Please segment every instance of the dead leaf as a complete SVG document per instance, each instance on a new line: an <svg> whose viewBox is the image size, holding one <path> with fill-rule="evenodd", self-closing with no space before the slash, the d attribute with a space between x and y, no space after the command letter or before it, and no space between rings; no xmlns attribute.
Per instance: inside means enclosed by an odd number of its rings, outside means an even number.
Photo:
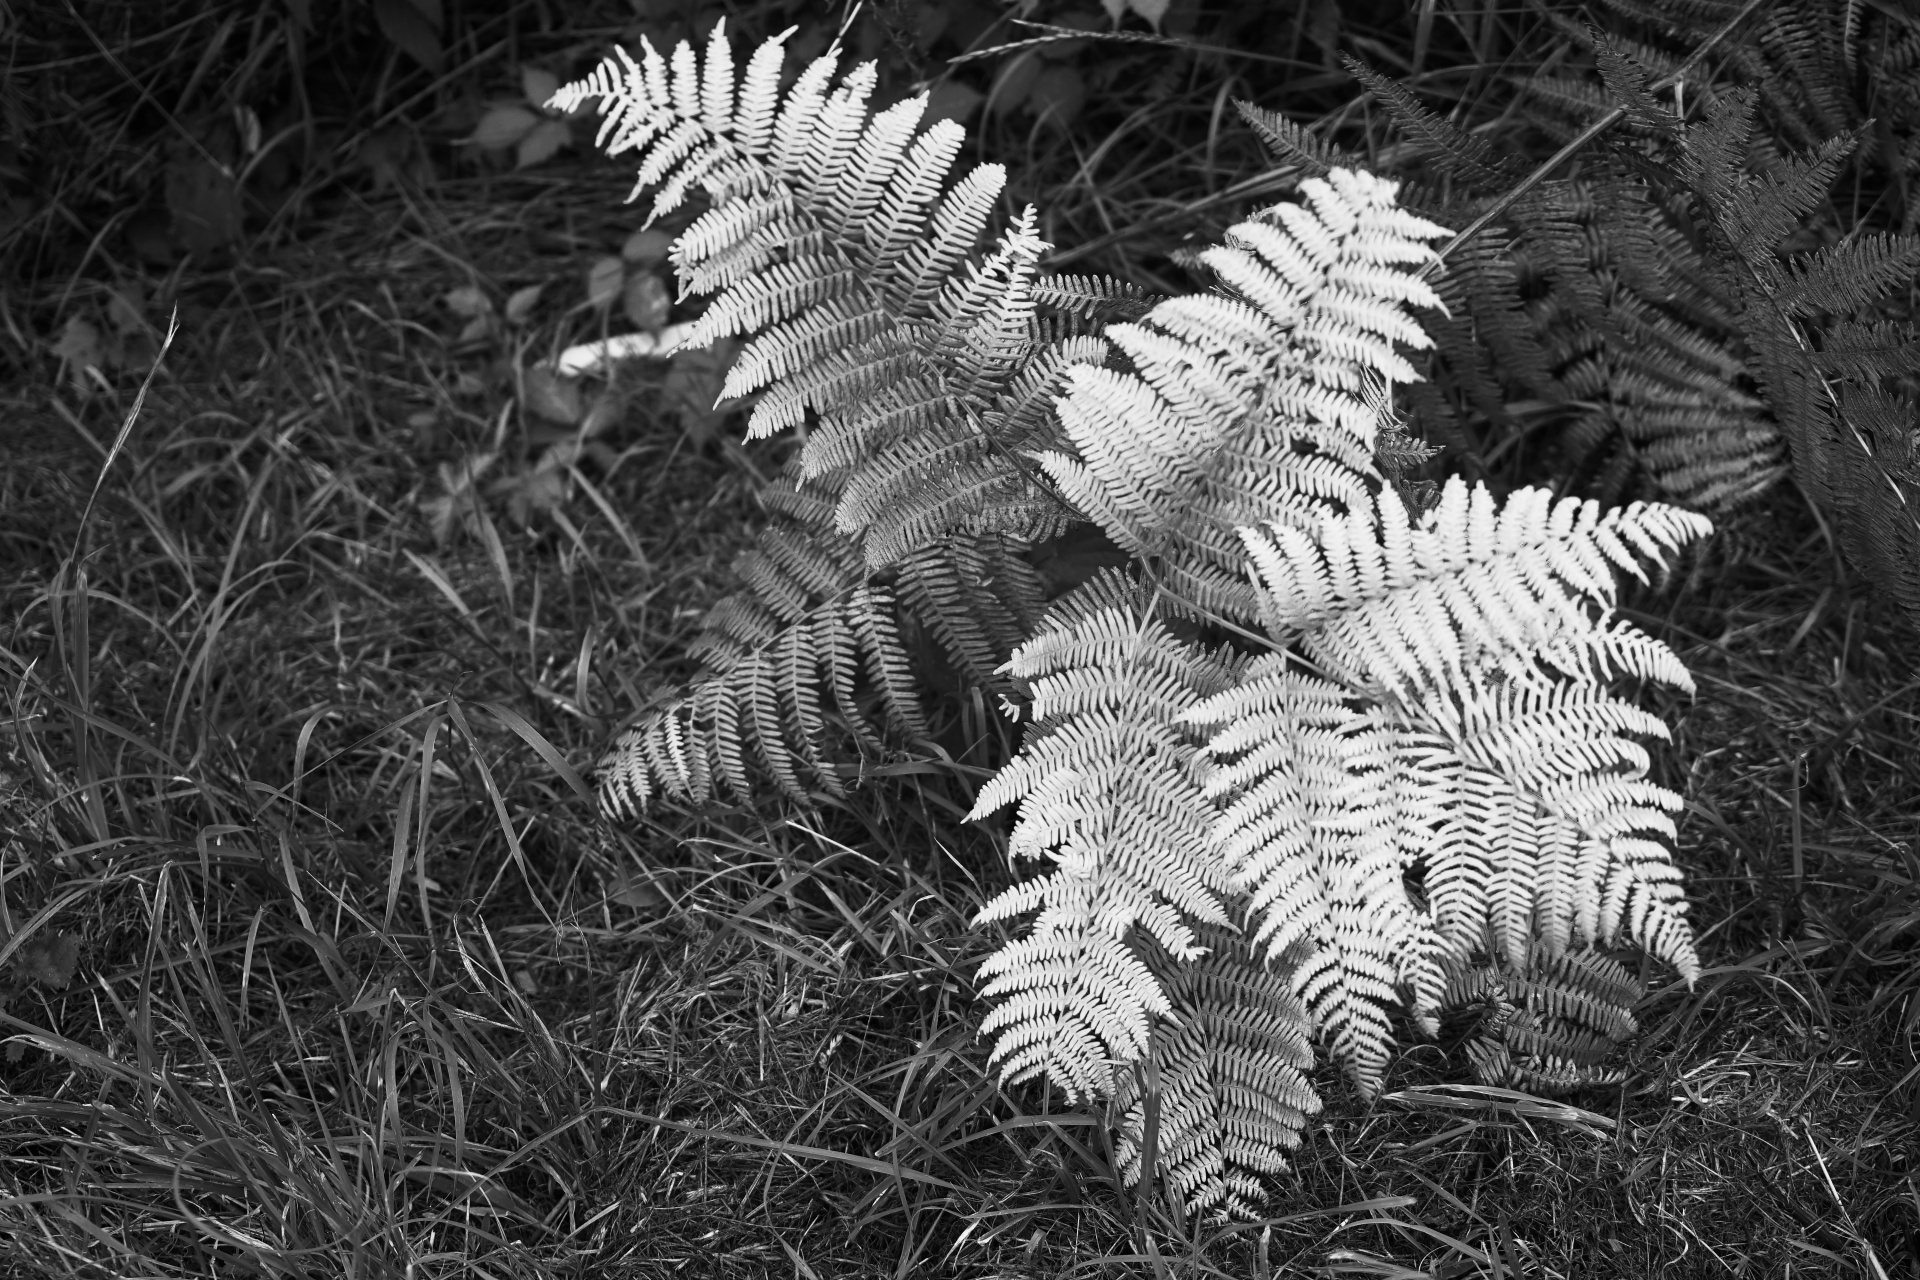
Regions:
<svg viewBox="0 0 1920 1280"><path fill-rule="evenodd" d="M116 331L123 335L145 332L147 327L144 316L146 303L144 292L136 281L129 281L108 290L106 309L107 319Z"/></svg>
<svg viewBox="0 0 1920 1280"><path fill-rule="evenodd" d="M625 268L620 258L609 256L604 256L595 260L589 269L587 276L588 305L597 310L606 310L620 294L625 279Z"/></svg>
<svg viewBox="0 0 1920 1280"><path fill-rule="evenodd" d="M528 104L536 108L544 108L548 100L553 97L560 87L559 78L552 72L542 68L528 66L521 69L521 81L524 98Z"/></svg>
<svg viewBox="0 0 1920 1280"><path fill-rule="evenodd" d="M949 120L965 125L979 108L985 97L980 91L958 80L945 80L935 85L930 94L928 106L922 122L927 128L942 120Z"/></svg>
<svg viewBox="0 0 1920 1280"><path fill-rule="evenodd" d="M356 164L371 174L375 192L401 187L409 183L424 186L432 183L434 175L430 162L415 131L404 125L394 125L367 136L362 142L356 154Z"/></svg>
<svg viewBox="0 0 1920 1280"><path fill-rule="evenodd" d="M471 533L477 530L477 503L476 482L492 465L496 456L490 452L469 456L456 463L442 462L438 469L442 493L422 500L420 506L427 518L436 543L443 546L449 541L456 527Z"/></svg>
<svg viewBox="0 0 1920 1280"><path fill-rule="evenodd" d="M135 214L126 225L126 236L128 244L138 258L152 265L166 265L171 263L178 254L169 234L169 218L162 210L150 209Z"/></svg>
<svg viewBox="0 0 1920 1280"><path fill-rule="evenodd" d="M514 103L497 103L490 106L480 119L473 134L464 141L489 150L498 150L514 146L529 134L541 121L537 114L522 104Z"/></svg>
<svg viewBox="0 0 1920 1280"><path fill-rule="evenodd" d="M664 261L668 256L674 240L672 235L656 228L647 228L634 232L626 238L621 249L621 257L630 264L637 266L649 266Z"/></svg>
<svg viewBox="0 0 1920 1280"><path fill-rule="evenodd" d="M637 328L650 333L656 333L665 326L671 312L672 300L665 282L658 276L651 273L636 273L626 283L623 293L623 309L627 317Z"/></svg>
<svg viewBox="0 0 1920 1280"><path fill-rule="evenodd" d="M1044 71L1035 81L1028 99L1028 106L1041 122L1063 130L1070 126L1084 106L1087 96L1084 80L1077 69L1067 66L1057 66Z"/></svg>
<svg viewBox="0 0 1920 1280"><path fill-rule="evenodd" d="M171 158L166 169L165 192L173 241L191 254L204 257L235 242L240 236L241 210L238 187L231 171L200 154L189 154Z"/></svg>
<svg viewBox="0 0 1920 1280"><path fill-rule="evenodd" d="M1003 116L1025 103L1042 68L1042 62L1036 50L1026 48L1001 65L996 73L987 97L986 110L989 117Z"/></svg>
<svg viewBox="0 0 1920 1280"><path fill-rule="evenodd" d="M582 439L589 439L604 432L608 426L620 420L624 415L626 405L624 396L617 394L610 388L593 398L577 428L577 435Z"/></svg>
<svg viewBox="0 0 1920 1280"><path fill-rule="evenodd" d="M440 25L438 0L374 0L373 6L377 23L390 42L428 71L438 74L442 64L442 49L439 35Z"/></svg>
<svg viewBox="0 0 1920 1280"><path fill-rule="evenodd" d="M15 962L31 980L49 988L63 989L70 984L79 956L79 940L74 936L57 932L47 938L35 938L16 952Z"/></svg>
<svg viewBox="0 0 1920 1280"><path fill-rule="evenodd" d="M536 466L499 479L490 487L489 492L505 499L510 517L522 527L529 525L536 514L545 514L563 505L569 496L569 474L563 466L554 465L549 461L554 449L550 447Z"/></svg>
<svg viewBox="0 0 1920 1280"><path fill-rule="evenodd" d="M84 398L92 391L93 385L86 372L88 368L102 368L106 362L106 354L98 329L92 324L78 315L69 317L58 340L51 345L52 353L61 360L61 373L67 376L76 395Z"/></svg>
<svg viewBox="0 0 1920 1280"><path fill-rule="evenodd" d="M512 325L524 324L545 286L536 284L519 289L510 294L506 302L504 310L507 322Z"/></svg>
<svg viewBox="0 0 1920 1280"><path fill-rule="evenodd" d="M693 444L703 446L714 438L728 411L715 409L715 404L739 346L738 339L716 341L708 347L677 352L670 365L663 389L668 402L677 410Z"/></svg>
<svg viewBox="0 0 1920 1280"><path fill-rule="evenodd" d="M578 423L583 413L578 379L560 376L543 366L537 365L526 371L523 381L524 405L528 411L545 420L569 427Z"/></svg>
<svg viewBox="0 0 1920 1280"><path fill-rule="evenodd" d="M608 897L610 901L638 910L656 909L670 904L678 890L677 878L670 870L654 869L638 874L631 873L623 866L615 869L608 881Z"/></svg>
<svg viewBox="0 0 1920 1280"><path fill-rule="evenodd" d="M572 142L571 128L565 120L541 120L516 145L516 168L527 168L542 163Z"/></svg>
<svg viewBox="0 0 1920 1280"><path fill-rule="evenodd" d="M444 294L442 300L454 314L463 318L473 318L492 314L493 305L487 293L475 284L455 288Z"/></svg>

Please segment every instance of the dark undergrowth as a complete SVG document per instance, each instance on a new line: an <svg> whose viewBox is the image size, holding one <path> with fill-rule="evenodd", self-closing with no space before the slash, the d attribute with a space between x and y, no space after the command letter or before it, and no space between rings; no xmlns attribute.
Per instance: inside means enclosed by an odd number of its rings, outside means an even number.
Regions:
<svg viewBox="0 0 1920 1280"><path fill-rule="evenodd" d="M379 131L507 93L529 63L564 72L628 28L627 7L559 31L536 5L503 6L435 77L387 46L374 4L339 10L372 59L302 87L317 141L228 245L195 248L60 231L119 198L114 157L132 145L86 100L64 122L89 149L15 205L0 478L0 1272L43 1277L1265 1276L1920 1276L1920 804L1920 637L1838 561L1824 527L1789 486L1740 518L1692 581L1630 598L1631 615L1688 663L1700 695L1659 708L1677 728L1657 767L1688 804L1681 845L1706 974L1697 988L1654 987L1626 1085L1557 1101L1468 1084L1460 1054L1412 1040L1370 1109L1323 1069L1327 1106L1263 1222L1188 1222L1158 1189L1121 1190L1101 1114L999 1086L985 1066L973 972L1002 938L968 921L1009 874L997 832L960 821L1010 732L961 699L924 758L879 770L843 804L671 814L622 830L598 817L581 776L614 728L690 667L684 648L757 524L750 496L783 446L752 445L667 363L639 361L608 387L556 385L539 363L647 303L592 298L595 265L614 257L622 291L647 269L616 168L566 154L519 171L443 144L458 131L422 123L410 143L437 168L363 164ZM1180 38L1239 53L1100 43L1074 54L1086 102L1062 123L1027 105L983 115L982 153L1005 160L1076 265L1184 288L1168 251L1244 209L1260 189L1257 150L1222 104L1290 92L1361 141L1365 99L1325 53L1339 39L1442 82L1481 83L1521 44L1522 9L1468 30L1449 7L1200 6ZM957 46L958 5L881 6L853 27L902 88L921 75L992 91L994 60L943 69L960 52L1019 37L1001 13ZM64 55L119 93L177 84L205 44L175 31L162 58L105 60L58 25L21 28L45 84ZM836 28L844 14L795 4L734 7L745 31ZM329 91L374 105L328 116Z"/></svg>

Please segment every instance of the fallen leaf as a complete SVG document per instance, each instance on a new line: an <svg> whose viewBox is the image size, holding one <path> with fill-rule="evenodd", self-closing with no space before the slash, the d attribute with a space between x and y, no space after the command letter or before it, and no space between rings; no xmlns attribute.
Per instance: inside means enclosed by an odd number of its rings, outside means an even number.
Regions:
<svg viewBox="0 0 1920 1280"><path fill-rule="evenodd" d="M528 316L544 288L544 285L530 285L515 291L509 295L504 308L505 318L509 324L518 325L525 323Z"/></svg>
<svg viewBox="0 0 1920 1280"><path fill-rule="evenodd" d="M59 338L51 346L52 353L61 360L61 372L67 375L76 395L85 398L94 386L85 374L88 368L101 368L105 362L105 352L98 329L85 319L76 315L68 319Z"/></svg>
<svg viewBox="0 0 1920 1280"><path fill-rule="evenodd" d="M390 42L427 70L438 75L442 64L442 50L439 36L438 5L432 0L374 0L373 7L377 23Z"/></svg>
<svg viewBox="0 0 1920 1280"><path fill-rule="evenodd" d="M559 78L552 72L542 68L528 66L521 69L521 81L524 98L529 105L540 109L560 88Z"/></svg>
<svg viewBox="0 0 1920 1280"><path fill-rule="evenodd" d="M238 187L231 171L199 154L173 157L166 167L165 191L173 240L191 254L203 256L232 244L240 236L241 210Z"/></svg>
<svg viewBox="0 0 1920 1280"><path fill-rule="evenodd" d="M456 287L444 295L442 301L457 316L468 319L491 315L493 311L493 304L484 290L474 285Z"/></svg>
<svg viewBox="0 0 1920 1280"><path fill-rule="evenodd" d="M510 518L523 527L529 525L536 514L545 514L562 505L568 497L569 475L563 467L550 464L544 454L541 462L534 467L497 480L490 489L491 493L505 498Z"/></svg>
<svg viewBox="0 0 1920 1280"><path fill-rule="evenodd" d="M674 239L672 235L656 228L646 228L634 232L627 237L621 248L621 256L626 262L638 266L650 266L668 258Z"/></svg>
<svg viewBox="0 0 1920 1280"><path fill-rule="evenodd" d="M582 414L580 389L576 379L560 376L541 364L527 370L523 380L524 404L528 411L543 419L565 426L578 424Z"/></svg>
<svg viewBox="0 0 1920 1280"><path fill-rule="evenodd" d="M476 482L492 465L496 455L489 452L465 457L456 463L442 462L438 469L442 493L420 501L420 507L428 519L430 529L437 544L445 546L457 526L471 533L477 526L477 505Z"/></svg>
<svg viewBox="0 0 1920 1280"><path fill-rule="evenodd" d="M1022 105L1026 100L1040 74L1042 66L1041 60L1035 50L1027 49L1018 53L1001 65L995 76L986 101L986 111L989 117L1000 117Z"/></svg>
<svg viewBox="0 0 1920 1280"><path fill-rule="evenodd" d="M943 81L935 86L930 93L928 106L922 124L929 127L941 120L949 120L965 125L979 108L985 97L979 90L959 81Z"/></svg>
<svg viewBox="0 0 1920 1280"><path fill-rule="evenodd" d="M46 939L35 938L16 953L16 963L25 970L29 978L43 986L62 989L70 985L79 955L79 940L72 935L57 933Z"/></svg>
<svg viewBox="0 0 1920 1280"><path fill-rule="evenodd" d="M472 135L463 141L491 150L504 149L516 145L540 123L540 117L523 105L515 103L497 103L490 106L481 117Z"/></svg>
<svg viewBox="0 0 1920 1280"><path fill-rule="evenodd" d="M623 294L623 309L627 317L639 330L656 333L665 326L671 311L672 300L665 282L658 276L651 273L637 273L626 282Z"/></svg>
<svg viewBox="0 0 1920 1280"><path fill-rule="evenodd" d="M590 266L587 276L587 288L588 304L598 310L606 310L620 294L625 278L624 264L618 257L604 256L599 258Z"/></svg>
<svg viewBox="0 0 1920 1280"><path fill-rule="evenodd" d="M542 120L517 143L516 150L516 168L527 168L544 162L572 142L571 127L564 120Z"/></svg>
<svg viewBox="0 0 1920 1280"><path fill-rule="evenodd" d="M1085 103L1087 95L1085 84L1080 72L1073 67L1059 66L1044 71L1035 81L1028 99L1028 106L1040 121L1061 129L1067 128L1079 114Z"/></svg>
<svg viewBox="0 0 1920 1280"><path fill-rule="evenodd" d="M144 317L146 303L143 290L137 282L129 281L108 290L106 309L107 320L122 335L145 332L147 326Z"/></svg>

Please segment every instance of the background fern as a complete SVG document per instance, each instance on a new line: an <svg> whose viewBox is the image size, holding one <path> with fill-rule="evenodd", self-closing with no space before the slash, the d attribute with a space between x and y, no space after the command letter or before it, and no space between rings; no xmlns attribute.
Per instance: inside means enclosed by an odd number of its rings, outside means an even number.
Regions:
<svg viewBox="0 0 1920 1280"><path fill-rule="evenodd" d="M1417 430L1484 475L1549 477L1558 487L1616 503L1643 494L1723 518L1749 506L1789 473L1824 513L1851 562L1920 622L1920 587L1910 569L1920 545L1909 437L1915 426L1912 328L1888 314L1886 301L1912 281L1920 256L1910 235L1866 231L1839 245L1823 246L1821 208L1840 179L1906 191L1920 154L1909 144L1917 94L1907 68L1920 44L1912 24L1856 5L1770 6L1748 26L1727 27L1741 7L1704 2L1657 6L1609 0L1608 31L1549 15L1591 62L1517 81L1519 126L1564 142L1616 107L1625 120L1562 175L1508 198L1526 168L1483 133L1433 113L1403 86L1352 63L1411 145L1394 166L1423 180L1408 193L1413 207L1457 227L1497 210L1479 239L1454 247L1440 289L1450 314L1422 317L1437 343L1430 386L1413 390L1409 412ZM1310 172L1337 159L1337 148L1270 125L1261 133L1286 161ZM1902 231L1911 232L1913 202L1901 197ZM1706 59L1681 75L1684 54L1695 49Z"/></svg>

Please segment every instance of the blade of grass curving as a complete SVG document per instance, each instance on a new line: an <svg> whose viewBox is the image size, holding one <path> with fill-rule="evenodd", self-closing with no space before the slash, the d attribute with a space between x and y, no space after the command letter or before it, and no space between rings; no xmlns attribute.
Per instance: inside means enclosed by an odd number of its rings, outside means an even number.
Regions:
<svg viewBox="0 0 1920 1280"><path fill-rule="evenodd" d="M418 778L409 778L402 785L401 795L394 822L385 908L382 921L382 933L391 933L404 877L409 842L408 837Z"/></svg>
<svg viewBox="0 0 1920 1280"><path fill-rule="evenodd" d="M533 726L517 711L500 703L488 701L479 704L525 741L586 804L597 807L597 800L577 770L567 763L550 741Z"/></svg>
<svg viewBox="0 0 1920 1280"><path fill-rule="evenodd" d="M483 903L490 898L509 865L518 870L531 895L532 899L549 925L555 924L533 883L528 864L501 792L485 759L479 740L457 700L450 697L447 701L449 716L466 742L479 775L492 804L498 824L508 844L510 858L500 866L479 901Z"/></svg>

